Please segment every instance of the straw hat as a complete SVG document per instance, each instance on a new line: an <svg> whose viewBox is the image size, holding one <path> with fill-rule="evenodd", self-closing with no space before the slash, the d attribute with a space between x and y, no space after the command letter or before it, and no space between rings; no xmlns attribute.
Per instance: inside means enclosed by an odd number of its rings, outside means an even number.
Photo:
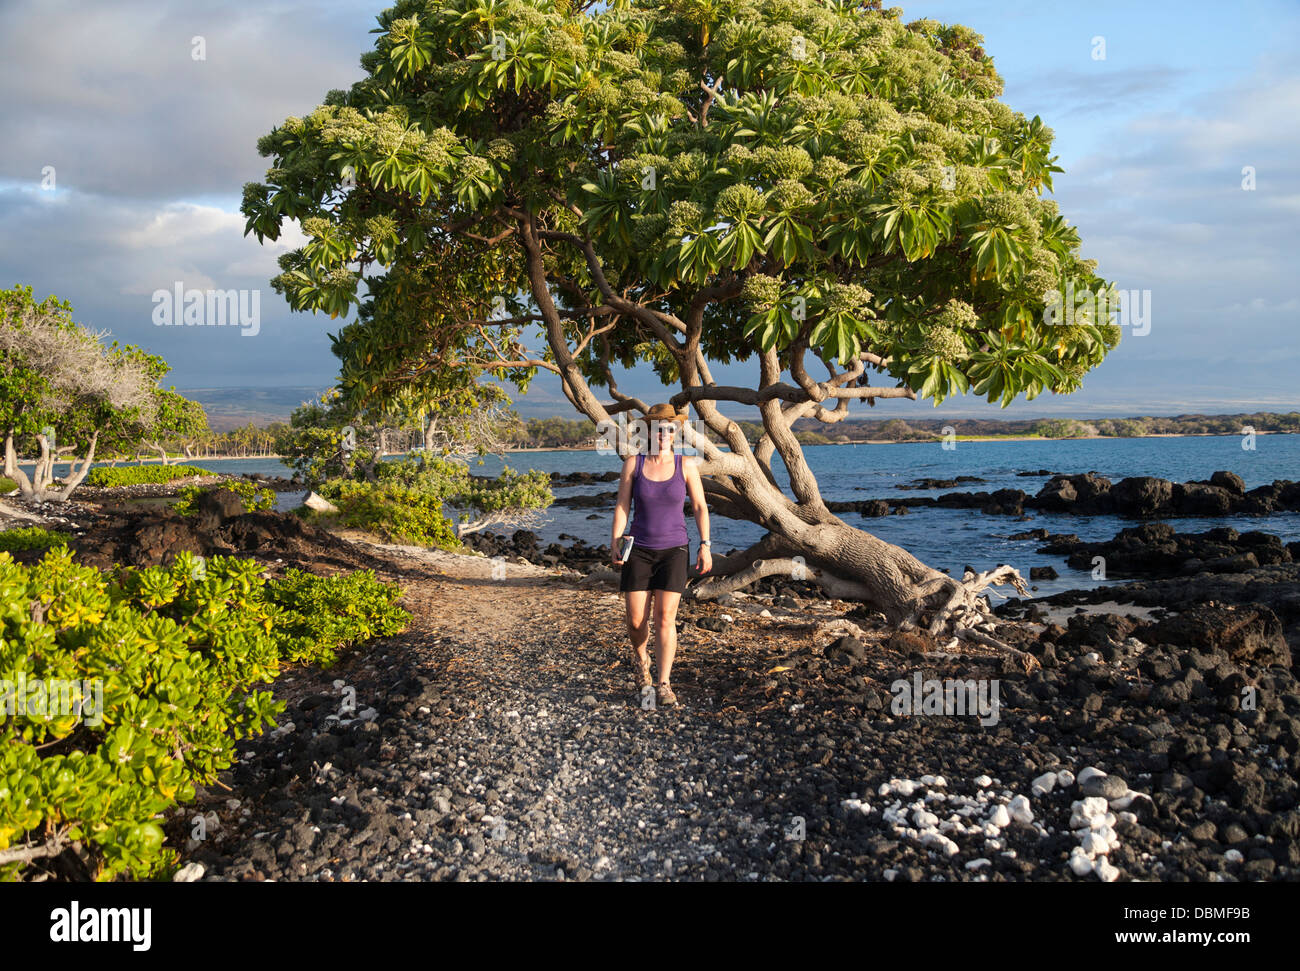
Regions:
<svg viewBox="0 0 1300 971"><path fill-rule="evenodd" d="M646 419L663 421L668 420L676 422L680 425L685 423L688 419L686 413L678 413L670 404L664 403L653 405L645 414Z"/></svg>

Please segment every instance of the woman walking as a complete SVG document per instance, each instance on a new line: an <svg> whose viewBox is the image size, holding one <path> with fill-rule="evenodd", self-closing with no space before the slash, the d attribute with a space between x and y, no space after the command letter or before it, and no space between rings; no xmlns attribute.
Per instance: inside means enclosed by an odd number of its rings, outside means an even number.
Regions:
<svg viewBox="0 0 1300 971"><path fill-rule="evenodd" d="M632 642L633 662L640 690L655 682L657 703L661 705L677 704L669 679L676 650L676 612L687 580L689 553L683 506L688 492L701 540L695 568L702 574L711 570L708 509L696 463L686 462L674 447L679 429L687 418L665 403L655 405L645 415L649 429L649 456L642 451L624 459L613 525L612 562L622 566L620 588L625 600L627 629ZM649 614L653 610L658 678L653 682L648 652ZM619 548L631 505L633 513L628 533L635 541L625 564L620 558Z"/></svg>

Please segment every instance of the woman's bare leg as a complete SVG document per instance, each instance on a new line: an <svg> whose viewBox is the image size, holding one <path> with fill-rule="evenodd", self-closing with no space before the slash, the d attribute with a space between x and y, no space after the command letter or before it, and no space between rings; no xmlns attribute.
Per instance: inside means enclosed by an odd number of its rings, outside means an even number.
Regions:
<svg viewBox="0 0 1300 971"><path fill-rule="evenodd" d="M626 591L624 595L626 608L626 624L636 662L640 666L648 661L649 621L648 610L650 591Z"/></svg>
<svg viewBox="0 0 1300 971"><path fill-rule="evenodd" d="M681 594L677 592L655 589L653 607L656 642L656 658L658 669L657 683L668 682L677 647L676 616Z"/></svg>

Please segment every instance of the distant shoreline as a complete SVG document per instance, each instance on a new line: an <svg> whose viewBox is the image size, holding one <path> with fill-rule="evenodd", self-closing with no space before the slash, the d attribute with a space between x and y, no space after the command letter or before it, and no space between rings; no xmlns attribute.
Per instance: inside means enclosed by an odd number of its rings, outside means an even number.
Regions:
<svg viewBox="0 0 1300 971"><path fill-rule="evenodd" d="M1078 441L1116 441L1163 438L1215 437L1238 438L1240 434L1204 433L1151 433L1151 434L1128 436L1099 435L1068 438L1053 438L1031 435L955 436L955 440L960 442L1013 441L1057 442ZM848 442L821 443L830 445L865 444L931 444L944 441L940 436L933 439L890 440L867 440ZM1256 431L1255 436L1285 434L1295 434L1290 432Z"/></svg>
<svg viewBox="0 0 1300 971"><path fill-rule="evenodd" d="M1086 436L1074 438L1051 438L1034 435L955 436L955 442L1019 442L1024 441L1045 442L1094 441L1117 441L1162 438L1215 437L1238 438L1239 434L1205 433L1155 433L1135 436ZM861 445L924 444L936 444L945 441L941 436L932 439L878 440L871 439L838 442L810 443L807 447ZM594 451L594 446L555 446L506 449L508 453L519 453L549 451ZM1295 434L1289 432L1255 431L1255 436ZM726 446L720 445L724 450Z"/></svg>
<svg viewBox="0 0 1300 971"><path fill-rule="evenodd" d="M956 436L954 441L967 443L978 442L1026 442L1115 441L1150 439L1207 437L1238 438L1240 434L1204 433L1154 433L1138 436L1089 436L1074 438L1050 438L1033 435ZM869 439L838 442L811 443L806 447L911 444L941 444L944 440L941 436L930 439L890 440ZM280 461L282 455L248 456L223 455L189 459L173 464L186 465L212 461ZM505 449L506 454L558 451L587 452L596 450L592 445L576 446L522 447ZM139 465L160 464L159 459L145 459L139 462L134 460L117 463L117 467L131 467ZM1261 430L1253 432L1257 436L1284 435L1297 433ZM385 458L407 454L403 452L384 453ZM32 460L19 459L21 465L30 465ZM97 461L94 466L108 465ZM719 445L725 451L729 449L724 445ZM67 463L60 461L56 465Z"/></svg>

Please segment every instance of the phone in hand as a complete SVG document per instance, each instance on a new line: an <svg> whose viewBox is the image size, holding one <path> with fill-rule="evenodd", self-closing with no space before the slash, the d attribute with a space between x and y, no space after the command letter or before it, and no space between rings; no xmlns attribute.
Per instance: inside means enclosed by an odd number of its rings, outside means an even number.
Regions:
<svg viewBox="0 0 1300 971"><path fill-rule="evenodd" d="M619 542L619 559L621 563L627 561L634 544L634 537L630 535L624 535Z"/></svg>

